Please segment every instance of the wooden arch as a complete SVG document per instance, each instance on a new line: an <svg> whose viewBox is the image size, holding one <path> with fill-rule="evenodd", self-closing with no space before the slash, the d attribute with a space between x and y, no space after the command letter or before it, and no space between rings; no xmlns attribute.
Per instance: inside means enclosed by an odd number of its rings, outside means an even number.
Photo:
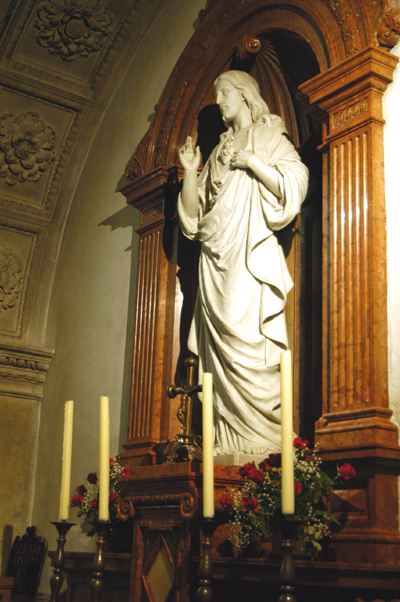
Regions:
<svg viewBox="0 0 400 602"><path fill-rule="evenodd" d="M293 92L279 69L274 69L274 53L267 50L272 36L282 34L282 39L309 53L304 64L310 68L309 79L299 85L300 94L310 113L320 121L322 129L323 228L322 249L323 263L322 414L315 431L322 455L328 464L351 460L359 475L353 489L337 495L335 511L341 512L350 505L354 510L337 543L338 559L364 562L385 563L389 557L400 562L400 540L396 518L398 501L397 484L400 460L396 426L390 422L387 379L387 297L382 98L398 60L386 50L400 38L398 0L377 1L373 0L212 0L199 17L198 27L174 69L156 111L154 120L125 171L129 181L122 190L129 202L141 211L138 280L129 427L124 456L132 465L158 462L160 448L179 431L174 403L165 397L165 387L173 381L180 345L181 301L177 284L178 229L173 211L180 178L176 152L189 133L196 134L198 112L212 101L212 83L220 72L229 68L233 58L248 60L258 50L258 62L272 81L282 81L282 94L275 98L270 90L267 100L276 104L296 139L300 141L299 121L294 116ZM319 70L311 68L313 59Z"/></svg>
<svg viewBox="0 0 400 602"><path fill-rule="evenodd" d="M369 0L360 3L349 0L301 0L282 3L274 1L246 0L219 1L213 0L206 11L200 13L198 27L176 65L161 99L156 108L156 116L149 130L139 145L126 171L129 178L134 180L160 166L169 166L177 163L176 149L182 145L188 132L194 132L196 119L200 108L209 102L214 80L228 65L235 52L255 51L249 42L258 35L271 30L288 30L302 36L314 53L322 72L371 44L376 44L376 30L382 18L382 4ZM247 50L242 42L247 38L248 43Z"/></svg>

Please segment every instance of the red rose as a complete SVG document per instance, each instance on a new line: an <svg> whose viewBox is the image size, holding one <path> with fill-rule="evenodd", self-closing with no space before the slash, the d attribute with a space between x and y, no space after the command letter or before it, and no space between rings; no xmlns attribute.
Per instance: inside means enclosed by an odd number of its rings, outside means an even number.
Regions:
<svg viewBox="0 0 400 602"><path fill-rule="evenodd" d="M299 437L295 437L293 441L293 447L300 450L303 449L308 446L309 443L310 442L305 439L303 439Z"/></svg>
<svg viewBox="0 0 400 602"><path fill-rule="evenodd" d="M76 487L76 490L79 495L82 496L87 492L86 487L83 485L79 485L81 486Z"/></svg>
<svg viewBox="0 0 400 602"><path fill-rule="evenodd" d="M302 491L303 487L301 483L299 482L294 482L294 490L295 496L299 496Z"/></svg>
<svg viewBox="0 0 400 602"><path fill-rule="evenodd" d="M73 507L77 507L81 508L83 503L83 496L81 496L76 494L72 496L70 503L70 507L73 508Z"/></svg>
<svg viewBox="0 0 400 602"><path fill-rule="evenodd" d="M281 466L281 453L270 453L267 459L265 459L271 467L280 468Z"/></svg>
<svg viewBox="0 0 400 602"><path fill-rule="evenodd" d="M341 477L347 480L354 477L356 473L354 469L349 463L345 463L344 465L339 468L339 473Z"/></svg>
<svg viewBox="0 0 400 602"><path fill-rule="evenodd" d="M97 474L92 472L90 472L87 477L88 482L92 484L96 484L97 482Z"/></svg>
<svg viewBox="0 0 400 602"><path fill-rule="evenodd" d="M110 458L109 461L109 466L112 467L113 467L114 463L114 459L112 458Z"/></svg>
<svg viewBox="0 0 400 602"><path fill-rule="evenodd" d="M249 475L249 470L254 469L255 467L255 462L253 461L247 463L241 467L239 469L239 474L243 477L248 477Z"/></svg>
<svg viewBox="0 0 400 602"><path fill-rule="evenodd" d="M132 476L132 468L125 466L123 469L122 473L124 478L128 478Z"/></svg>
<svg viewBox="0 0 400 602"><path fill-rule="evenodd" d="M93 509L97 509L99 504L97 497L96 499L91 500L91 506Z"/></svg>
<svg viewBox="0 0 400 602"><path fill-rule="evenodd" d="M115 492L111 492L109 495L109 502L113 502L118 498L118 494Z"/></svg>
<svg viewBox="0 0 400 602"><path fill-rule="evenodd" d="M272 466L268 463L268 459L267 458L260 462L259 464L259 468L264 471L270 471L272 468Z"/></svg>
<svg viewBox="0 0 400 602"><path fill-rule="evenodd" d="M233 503L233 498L231 495L227 494L223 494L220 499L220 505L223 510L228 510L232 507Z"/></svg>
<svg viewBox="0 0 400 602"><path fill-rule="evenodd" d="M265 479L265 475L259 470L255 466L255 462L253 461L244 465L243 467L239 468L239 474L244 477L246 477L250 479L254 482L258 484L262 483Z"/></svg>
<svg viewBox="0 0 400 602"><path fill-rule="evenodd" d="M253 512L254 514L258 514L259 512L258 505L258 501L256 498L252 497L251 498L247 497L243 497L241 501L242 506L243 510L249 510Z"/></svg>

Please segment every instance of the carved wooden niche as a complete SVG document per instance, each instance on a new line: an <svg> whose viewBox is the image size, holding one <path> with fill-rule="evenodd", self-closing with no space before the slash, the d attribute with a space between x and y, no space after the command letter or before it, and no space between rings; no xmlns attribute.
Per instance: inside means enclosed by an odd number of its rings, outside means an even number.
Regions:
<svg viewBox="0 0 400 602"><path fill-rule="evenodd" d="M128 438L125 455L134 464L156 462L160 443L173 439L180 427L175 417L176 405L167 399L164 392L167 385L184 377L183 361L187 355L186 341L192 315L197 286L197 266L198 248L179 233L174 212L180 172L177 150L189 134L198 140L204 164L224 128L218 107L214 103L213 80L227 69L241 69L250 73L258 82L271 111L282 116L288 131L311 173L309 192L300 218L278 235L285 252L295 285L287 306L287 319L292 348L295 352L295 376L296 398L301 400L296 418L301 433L312 441L314 423L321 414L321 319L322 311L321 288L321 204L322 200L321 157L316 148L321 141L320 127L315 119L308 117L304 106L296 97L299 85L317 74L331 63L325 42L310 26L303 10L300 16L295 5L289 9L271 6L260 10L261 3L215 2L201 16L200 26L177 64L157 109L155 120L137 149L125 173L132 180L123 191L129 202L141 210L139 274L132 389ZM289 29L285 26L291 20L294 25ZM333 55L341 55L337 48Z"/></svg>
<svg viewBox="0 0 400 602"><path fill-rule="evenodd" d="M310 172L309 192L300 216L292 226L279 234L296 285L287 307L288 325L293 348L297 431L312 442L314 435L314 424L329 405L327 385L333 355L325 355L329 331L321 326L328 313L332 285L325 276L329 259L326 254L326 229L321 206L327 203L328 162L322 165L322 155L317 148L327 137L329 130L327 110L316 102L306 110L297 97L298 88L330 71L336 65L344 64L369 45L378 46L388 28L392 36L397 13L385 3L341 1L333 3L322 0L289 1L284 4L267 0L213 0L199 16L199 25L173 71L156 111L156 117L125 171L131 182L122 190L129 202L141 211L138 289L134 342L132 387L128 435L125 456L132 464L157 462L160 445L174 438L180 427L175 416L177 402L172 402L165 397L165 387L174 381L178 384L184 375L183 360L187 354L186 341L196 292L197 256L195 245L182 237L176 222L175 205L181 176L177 152L189 133L198 140L204 163L215 144L222 127L218 109L214 103L213 81L222 72L231 68L247 70L255 77L272 112L281 115L291 136ZM305 90L303 100L309 98Z"/></svg>

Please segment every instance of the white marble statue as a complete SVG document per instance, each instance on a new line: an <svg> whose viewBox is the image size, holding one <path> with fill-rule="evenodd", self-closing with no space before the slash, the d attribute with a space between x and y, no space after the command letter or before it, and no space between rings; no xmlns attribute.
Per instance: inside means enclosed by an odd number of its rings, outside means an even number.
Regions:
<svg viewBox="0 0 400 602"><path fill-rule="evenodd" d="M217 103L228 128L213 151L198 179L197 172L200 162L200 149L194 149L190 136L178 153L184 170L184 180L178 205L181 227L187 238L200 240L199 287L195 311L188 342L189 349L199 356L199 381L204 370L212 373L215 387L214 398L215 454L262 454L280 449L280 352L288 346L284 311L287 295L293 284L287 268L283 251L273 232L287 226L298 213L307 190L308 174L288 136L280 117L271 114L260 94L257 82L245 72L230 71L221 75L214 83Z"/></svg>

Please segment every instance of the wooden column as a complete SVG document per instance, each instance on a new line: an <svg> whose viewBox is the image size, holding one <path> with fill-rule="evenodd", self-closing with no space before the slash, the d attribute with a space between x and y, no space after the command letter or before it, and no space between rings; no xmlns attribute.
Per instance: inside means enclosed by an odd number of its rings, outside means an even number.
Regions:
<svg viewBox="0 0 400 602"><path fill-rule="evenodd" d="M128 184L122 191L128 203L140 210L139 251L133 351L132 378L127 441L124 445L125 451L122 455L129 465L155 464L159 445L169 437L170 411L170 402L165 394L166 386L170 384L172 368L174 331L176 272L176 237L177 225L170 215L173 211L179 186L175 167L168 168L160 167Z"/></svg>
<svg viewBox="0 0 400 602"><path fill-rule="evenodd" d="M345 529L336 537L337 559L379 563L400 561L400 550L397 520L398 504L397 481L400 463L397 428L391 421L388 396L387 267L382 99L398 59L384 50L373 47L368 48L310 80L300 87L314 113L324 114L324 138L322 148L324 169L323 344L323 415L316 425L316 439L323 459L333 465L347 460L356 468L357 476L352 489L336 492L331 501L332 507L345 521Z"/></svg>

